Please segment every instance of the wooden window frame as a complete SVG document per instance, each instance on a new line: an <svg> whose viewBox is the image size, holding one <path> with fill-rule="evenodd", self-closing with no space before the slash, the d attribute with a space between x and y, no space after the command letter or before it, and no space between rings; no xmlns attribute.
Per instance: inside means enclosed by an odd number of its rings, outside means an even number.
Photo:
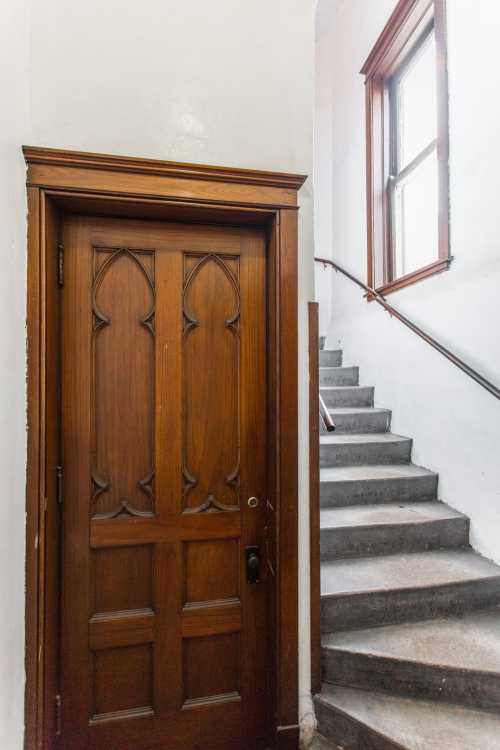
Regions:
<svg viewBox="0 0 500 750"><path fill-rule="evenodd" d="M376 288L375 263L383 265L383 283L376 286L378 293L388 294L449 268L451 261L449 241L449 162L448 95L445 19L445 0L400 0L361 70L365 78L366 108L367 215L367 233L368 247L367 280L368 286ZM436 45L437 105L438 212L438 259L430 264L398 278L392 278L391 262L392 258L389 195L389 176L391 172L391 155L393 151L391 122L393 118L389 101L389 84L392 77L406 62L432 22L434 24Z"/></svg>
<svg viewBox="0 0 500 750"><path fill-rule="evenodd" d="M269 548L275 574L269 597L269 639L271 654L269 666L269 746L279 750L299 750L298 702L298 340L298 215L297 192L307 177L299 175L188 164L31 147L23 147L27 164L28 218L28 275L27 284L28 383L27 494L25 750L53 750L57 745L56 715L59 584L59 517L54 452L58 440L57 397L57 320L57 249L58 227L64 212L221 224L263 226L267 232L268 400L268 454Z"/></svg>

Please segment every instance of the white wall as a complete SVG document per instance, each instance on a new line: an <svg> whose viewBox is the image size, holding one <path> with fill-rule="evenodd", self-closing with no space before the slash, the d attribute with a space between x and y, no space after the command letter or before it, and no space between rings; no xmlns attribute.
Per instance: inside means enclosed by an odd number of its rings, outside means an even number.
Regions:
<svg viewBox="0 0 500 750"><path fill-rule="evenodd" d="M226 165L306 173L312 173L312 138L314 31L313 3L307 0L214 0L208 4L199 0L143 0L139 3L114 0L69 3L65 0L2 0L2 30L7 37L1 74L11 78L2 88L2 111L9 114L6 131L2 122L2 164L0 190L2 252L5 256L2 283L3 368L1 452L5 494L0 528L2 599L7 605L0 626L0 654L8 661L1 667L0 687L7 697L0 699L0 746L6 750L21 749L23 690L24 463L24 376L25 240L23 168L19 150L21 143ZM308 585L308 484L306 330L307 300L313 297L312 242L312 180L301 190L300 239L300 500L301 598L300 621L303 644L300 661L301 711L309 711Z"/></svg>
<svg viewBox="0 0 500 750"><path fill-rule="evenodd" d="M497 93L500 83L500 66L497 53L500 6L496 0L448 0L448 38L450 114L450 199L452 267L449 271L391 295L389 301L495 383L500 386L500 239L497 202L500 168L500 103ZM440 472L440 497L472 518L471 543L485 555L500 562L500 403L379 307L363 301L362 293L342 276L326 271L331 283L323 286L322 303L327 308L332 304L333 316L328 328L328 345L343 347L346 362L360 364L362 383L376 385L376 404L393 408L393 431L414 437L414 461ZM321 0L322 24L317 46L317 75L321 82L322 99L316 102L315 182L316 186L317 253L330 254L359 277L366 280L366 244L364 84L358 72L395 5L395 0ZM320 159L324 143L332 153L327 164ZM320 193L320 185L330 182L328 191Z"/></svg>
<svg viewBox="0 0 500 750"><path fill-rule="evenodd" d="M26 223L25 174L20 145L29 132L29 88L28 7L25 1L1 2L0 43L0 89L1 93L0 154L0 254L1 262L0 285L0 468L3 489L0 510L0 600L3 609L0 621L0 747L8 750L21 748L23 733L24 693L24 570L25 548L25 462L26 458L25 393Z"/></svg>

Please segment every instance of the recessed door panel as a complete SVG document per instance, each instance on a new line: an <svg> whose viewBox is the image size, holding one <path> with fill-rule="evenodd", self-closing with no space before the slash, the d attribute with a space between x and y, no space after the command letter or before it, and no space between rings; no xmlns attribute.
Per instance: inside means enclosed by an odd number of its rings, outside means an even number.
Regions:
<svg viewBox="0 0 500 750"><path fill-rule="evenodd" d="M155 390L154 359L155 335L154 322L155 300L154 269L154 250L105 247L93 247L92 314L92 391L93 421L92 431L93 449L93 494L91 512L92 517L114 517L122 513L135 515L154 512L154 394Z"/></svg>
<svg viewBox="0 0 500 750"><path fill-rule="evenodd" d="M184 466L184 509L190 512L212 508L236 510L239 506L240 442L239 406L240 394L240 306L239 257L218 253L190 254L184 254L184 277L183 310L184 320L183 343L184 424L183 430Z"/></svg>

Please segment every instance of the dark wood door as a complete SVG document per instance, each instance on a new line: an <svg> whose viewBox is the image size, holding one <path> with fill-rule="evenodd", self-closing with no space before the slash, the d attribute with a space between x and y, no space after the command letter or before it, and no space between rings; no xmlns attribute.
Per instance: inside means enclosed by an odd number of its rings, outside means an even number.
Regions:
<svg viewBox="0 0 500 750"><path fill-rule="evenodd" d="M266 569L262 559L259 584L247 583L246 548L257 545L263 553L266 506L266 283L265 239L262 230L102 218L67 216L64 225L64 281L61 310L61 408L64 491L62 541L61 692L62 699L61 750L199 750L251 750L264 746L267 723Z"/></svg>

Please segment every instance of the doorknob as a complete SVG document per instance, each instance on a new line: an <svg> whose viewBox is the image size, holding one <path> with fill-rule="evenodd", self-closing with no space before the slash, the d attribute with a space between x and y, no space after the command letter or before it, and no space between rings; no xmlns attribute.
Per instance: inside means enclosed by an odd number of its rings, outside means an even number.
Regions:
<svg viewBox="0 0 500 750"><path fill-rule="evenodd" d="M260 556L259 548L256 546L250 546L245 549L246 557L246 563L247 579L248 583L255 584L259 582Z"/></svg>

